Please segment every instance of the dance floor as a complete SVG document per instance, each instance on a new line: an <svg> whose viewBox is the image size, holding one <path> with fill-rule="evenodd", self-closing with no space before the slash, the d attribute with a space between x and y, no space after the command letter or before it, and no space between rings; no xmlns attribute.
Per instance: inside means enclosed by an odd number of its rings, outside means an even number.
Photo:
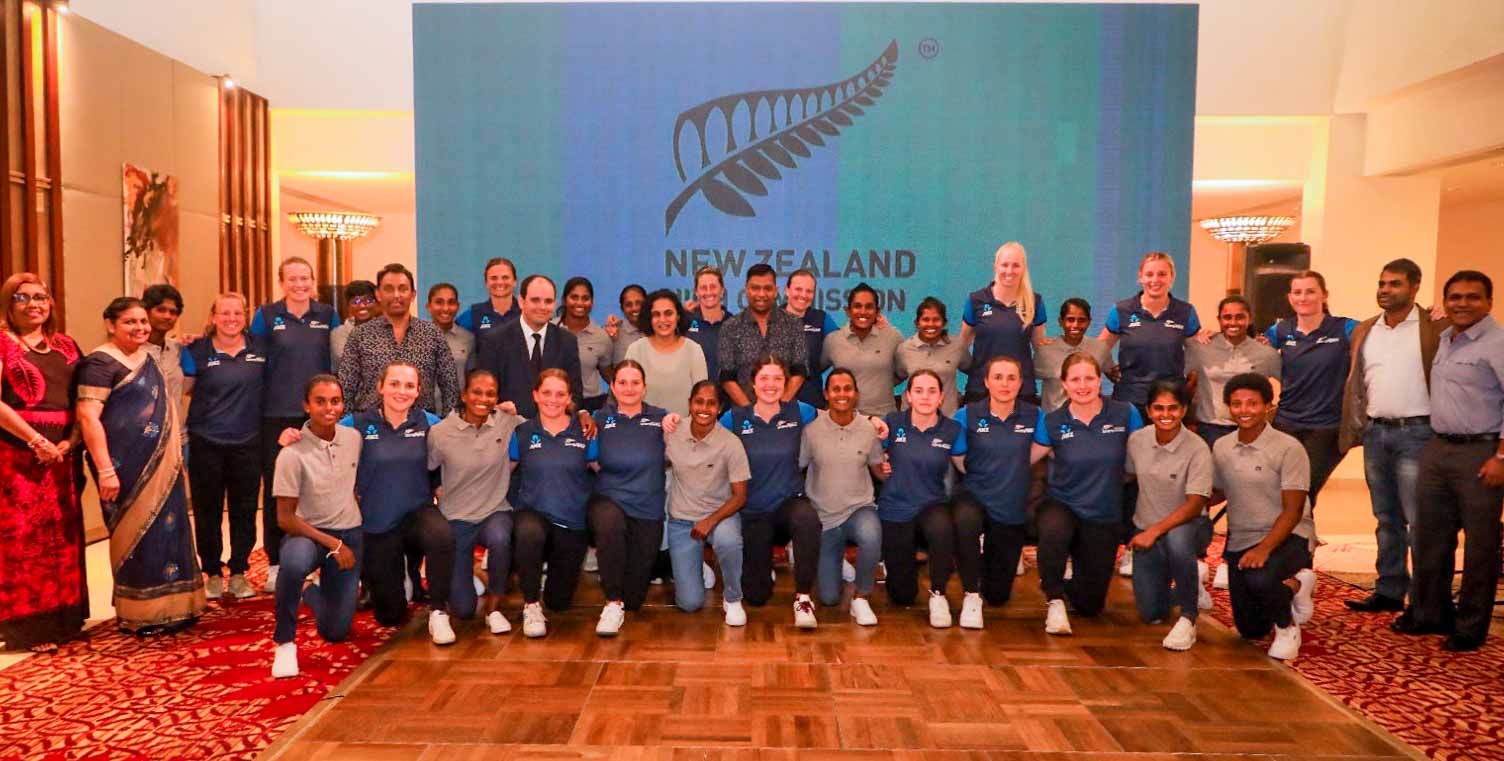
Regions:
<svg viewBox="0 0 1504 761"><path fill-rule="evenodd" d="M1033 571L1018 581L1014 602L988 611L985 631L931 629L922 608L889 608L879 587L874 603L881 625L866 630L848 621L845 606L820 609L820 629L800 632L791 625L789 576L780 575L777 605L751 610L746 628L728 629L716 609L688 616L666 605L669 588L655 588L648 609L630 616L619 637L601 640L592 631L600 604L598 589L588 574L576 609L550 616L550 636L530 641L519 632L493 637L475 622L459 622L457 644L436 648L415 625L353 674L267 751L262 758L285 759L770 759L1159 759L1189 753L1203 759L1282 758L1416 758L1417 754L1205 615L1198 645L1189 653L1173 653L1159 646L1167 627L1138 624L1127 580L1115 580L1108 612L1094 620L1077 617L1071 638L1044 634L1042 601Z"/></svg>

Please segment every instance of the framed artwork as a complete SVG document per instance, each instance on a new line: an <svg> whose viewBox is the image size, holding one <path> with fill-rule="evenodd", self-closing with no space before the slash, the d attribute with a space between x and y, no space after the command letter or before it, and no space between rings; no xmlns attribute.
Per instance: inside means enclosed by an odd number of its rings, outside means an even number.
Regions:
<svg viewBox="0 0 1504 761"><path fill-rule="evenodd" d="M125 163L122 174L123 224L123 294L140 297L147 286L160 283L179 285L179 211L176 198L177 178Z"/></svg>

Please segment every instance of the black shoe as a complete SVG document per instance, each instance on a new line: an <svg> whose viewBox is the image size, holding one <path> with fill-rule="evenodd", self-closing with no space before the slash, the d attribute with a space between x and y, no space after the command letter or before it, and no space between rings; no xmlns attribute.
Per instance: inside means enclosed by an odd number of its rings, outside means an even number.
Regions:
<svg viewBox="0 0 1504 761"><path fill-rule="evenodd" d="M1407 610L1394 620L1389 628L1396 633L1408 635L1451 634L1450 628L1439 624L1431 624L1421 623L1415 616L1412 610Z"/></svg>
<svg viewBox="0 0 1504 761"><path fill-rule="evenodd" d="M1484 641L1481 637L1476 639L1457 634L1454 634L1446 638L1442 645L1443 649L1450 652L1469 652L1479 650L1482 646Z"/></svg>
<svg viewBox="0 0 1504 761"><path fill-rule="evenodd" d="M1396 612L1404 610L1404 601L1381 594L1375 593L1366 598L1359 600L1347 600L1343 602L1349 610L1359 612Z"/></svg>

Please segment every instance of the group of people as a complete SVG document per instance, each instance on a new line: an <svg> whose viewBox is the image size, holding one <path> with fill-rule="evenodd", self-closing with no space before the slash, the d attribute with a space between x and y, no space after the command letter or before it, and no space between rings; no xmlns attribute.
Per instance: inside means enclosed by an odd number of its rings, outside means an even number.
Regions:
<svg viewBox="0 0 1504 761"><path fill-rule="evenodd" d="M725 624L738 627L773 597L775 553L789 547L796 627L815 628L817 606L846 605L855 624L878 623L869 600L881 565L890 604L909 607L920 598L919 551L926 553L929 624L952 626L951 576L960 576L959 626L981 629L985 606L1008 602L1024 545L1036 543L1047 633L1069 635L1072 617L1103 611L1114 571L1130 576L1140 618L1169 627L1163 646L1180 651L1194 646L1215 509L1228 518L1222 568L1239 632L1250 639L1274 634L1270 655L1293 659L1313 606L1314 505L1346 449L1361 443L1377 526L1379 585L1355 610L1400 612L1395 631L1445 634L1448 650L1473 650L1483 643L1499 567L1499 521L1504 489L1504 335L1490 315L1493 283L1479 271L1453 274L1437 311L1419 308L1420 268L1405 258L1384 265L1378 284L1380 314L1363 322L1329 315L1323 276L1303 271L1290 284L1291 315L1254 337L1250 302L1232 295L1217 304L1217 329L1203 329L1194 306L1173 296L1174 261L1160 252L1142 258L1138 293L1113 305L1095 337L1091 304L1075 297L1059 304L1059 335L1047 336L1046 300L1032 288L1024 247L1009 242L995 252L992 282L969 294L953 334L944 301L925 298L905 339L864 283L847 292L844 327L812 304L816 278L805 270L786 276L781 304L775 270L759 264L746 271L746 311L731 314L722 273L710 267L695 273L694 301L632 285L619 294L620 313L597 324L589 279L518 278L513 262L495 258L483 268L488 298L463 309L452 283L427 290L428 320L411 315L415 278L399 264L344 287L344 312L313 300L314 269L294 256L277 268L283 299L254 308L234 292L217 295L202 333L177 329L183 297L169 285L112 301L103 313L108 341L88 354L58 331L46 283L22 272L0 286L0 502L0 638L10 647L46 649L78 632L87 614L79 501L87 462L105 514L120 626L144 634L190 626L212 597L256 595L245 575L256 538L257 495L277 612L273 674L296 675L296 615L307 604L324 639L342 640L362 599L382 626L402 623L412 599L428 604L428 632L437 645L455 641L451 617L482 617L492 634L511 631L503 596L513 573L521 589L523 634L546 636L548 611L569 608L590 555L606 599L595 631L614 636L657 577L672 577L677 607L699 611L718 576ZM1462 591L1454 605L1450 582L1458 529L1467 536ZM230 547L226 564L220 531L228 511Z"/></svg>

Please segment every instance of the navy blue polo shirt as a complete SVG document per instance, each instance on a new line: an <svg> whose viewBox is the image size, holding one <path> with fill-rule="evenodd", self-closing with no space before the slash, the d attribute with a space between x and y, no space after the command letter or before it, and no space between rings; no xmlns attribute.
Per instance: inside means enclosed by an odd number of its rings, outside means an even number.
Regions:
<svg viewBox="0 0 1504 761"><path fill-rule="evenodd" d="M340 325L339 313L331 306L311 301L309 308L300 319L287 311L285 299L260 306L254 314L249 332L264 342L263 347L267 357L266 376L274 381L266 386L262 407L262 416L270 418L302 418L305 384L316 374L331 373L330 331Z"/></svg>
<svg viewBox="0 0 1504 761"><path fill-rule="evenodd" d="M237 445L249 442L258 434L261 424L264 377L267 361L262 341L254 336L247 336L242 350L233 357L216 351L210 338L206 336L196 340L180 352L180 363L184 376L195 378L188 415L188 427L192 435L220 445Z"/></svg>
<svg viewBox="0 0 1504 761"><path fill-rule="evenodd" d="M599 470L595 482L595 492L615 501L630 517L648 520L664 520L665 495L665 453L662 422L667 413L664 409L645 404L637 416L624 416L612 403L593 414L596 425Z"/></svg>
<svg viewBox="0 0 1504 761"><path fill-rule="evenodd" d="M1046 495L1066 506L1081 519L1101 523L1117 523L1121 521L1123 482L1128 435L1144 426L1136 407L1124 402L1104 399L1103 409L1087 424L1071 416L1069 403L1048 414L1041 412L1035 427L1034 442L1052 448Z"/></svg>
<svg viewBox="0 0 1504 761"><path fill-rule="evenodd" d="M593 487L593 477L588 465L598 459L598 447L596 439L587 441L576 419L556 435L549 433L538 419L529 419L514 431L509 447L509 455L518 465L518 473L521 479L518 503L519 508L539 512L556 525L573 530L586 530L586 506Z"/></svg>
<svg viewBox="0 0 1504 761"><path fill-rule="evenodd" d="M787 499L802 493L805 484L798 465L803 427L815 419L817 411L807 404L795 400L782 403L780 410L770 421L764 421L755 414L752 405L734 408L723 414L719 422L739 438L747 455L752 476L746 503L742 512L749 514L763 514L771 512Z"/></svg>
<svg viewBox="0 0 1504 761"><path fill-rule="evenodd" d="M1332 428L1340 425L1343 393L1350 366L1350 336L1357 322L1351 319L1326 315L1317 329L1308 334L1299 332L1294 318L1282 319L1268 329L1265 334L1271 345L1281 354L1281 393L1275 421L1279 426L1297 429Z"/></svg>
<svg viewBox="0 0 1504 761"><path fill-rule="evenodd" d="M1034 293L1035 301L1033 319L1029 326L1024 326L1016 308L1001 303L994 298L990 284L970 294L963 309L962 321L973 328L974 339L972 347L973 367L982 368L995 356L1008 356L1021 362L1021 376L1024 380L1023 394L1037 394L1032 355L1032 335L1034 327L1044 325L1046 321L1044 300L1040 294ZM970 395L985 392L985 372L968 373L966 393Z"/></svg>
<svg viewBox="0 0 1504 761"><path fill-rule="evenodd" d="M912 423L911 410L888 413L884 418L890 432L883 442L892 470L877 499L878 514L881 521L903 523L913 521L926 506L944 501L947 497L946 478L951 467L951 457L966 455L966 439L960 422L939 415L936 425L922 431Z"/></svg>
<svg viewBox="0 0 1504 761"><path fill-rule="evenodd" d="M1117 303L1107 314L1106 329L1118 337L1118 363L1122 377L1114 386L1112 398L1142 406L1147 404L1149 387L1154 380L1164 377L1183 377L1185 360L1184 340L1197 334L1202 328L1194 306L1171 295L1165 308L1156 318L1141 306L1141 293Z"/></svg>
<svg viewBox="0 0 1504 761"><path fill-rule="evenodd" d="M723 310L723 319L714 323L707 322L698 308L687 312L688 322L686 335L700 346L705 356L709 379L717 381L719 387L719 362L718 341L721 329L734 314L729 310Z"/></svg>
<svg viewBox="0 0 1504 761"><path fill-rule="evenodd" d="M514 295L511 306L505 313L498 313L491 305L489 299L473 304L467 309L462 311L456 318L456 324L476 334L477 339L483 333L499 328L508 320L514 320L520 317L520 300Z"/></svg>
<svg viewBox="0 0 1504 761"><path fill-rule="evenodd" d="M440 421L438 417L415 406L400 426L394 429L385 418L379 405L355 415L346 415L339 424L356 429L363 439L356 478L356 491L366 533L383 533L396 529L406 515L431 501L434 483L427 465L428 430Z"/></svg>
<svg viewBox="0 0 1504 761"><path fill-rule="evenodd" d="M1028 495L1032 479L1030 455L1039 421L1039 407L1019 400L1007 418L999 419L991 413L989 401L985 399L960 408L953 417L961 427L965 443L966 471L962 479L962 487L983 504L990 520L1007 525L1022 525L1028 522L1027 509Z"/></svg>
<svg viewBox="0 0 1504 761"><path fill-rule="evenodd" d="M823 346L825 337L839 329L833 319L826 311L812 307L807 309L802 319L803 334L807 350L807 362L808 374L796 395L796 399L818 409L824 409L826 405L821 377Z"/></svg>

